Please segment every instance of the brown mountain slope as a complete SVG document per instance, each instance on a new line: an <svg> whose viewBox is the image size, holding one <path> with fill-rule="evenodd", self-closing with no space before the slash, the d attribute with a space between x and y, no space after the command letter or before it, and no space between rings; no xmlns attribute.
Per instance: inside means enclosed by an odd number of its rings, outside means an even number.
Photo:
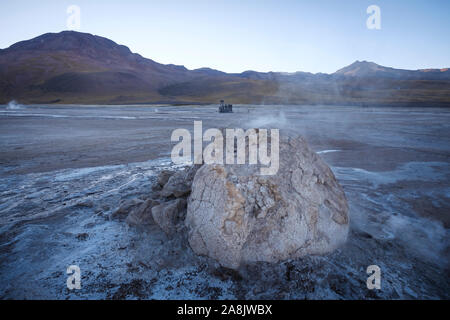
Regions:
<svg viewBox="0 0 450 320"><path fill-rule="evenodd" d="M110 99L114 96L135 96L141 99L164 99L156 92L159 88L180 82L188 81L208 75L207 71L192 72L181 66L159 64L150 59L146 59L137 54L132 53L127 47L119 45L105 38L77 32L64 32L57 34L46 34L31 40L17 43L7 49L0 51L0 71L1 77L0 90L0 96L3 101L13 98L31 101L39 101L58 98L62 101L74 99L80 95L86 95L82 99L90 97L95 100Z"/></svg>
<svg viewBox="0 0 450 320"><path fill-rule="evenodd" d="M332 74L314 74L302 72L288 73L246 71L240 74L229 74L208 68L189 70L182 66L160 64L130 51L127 47L118 44L108 39L90 34L67 31L56 34L49 33L30 40L17 43L6 49L0 51L0 103L7 103L14 99L22 103L80 103L85 104L162 103L215 103L222 98L233 103L345 104L370 105L450 106L450 73L449 69L403 70L384 67L371 62L358 61Z"/></svg>

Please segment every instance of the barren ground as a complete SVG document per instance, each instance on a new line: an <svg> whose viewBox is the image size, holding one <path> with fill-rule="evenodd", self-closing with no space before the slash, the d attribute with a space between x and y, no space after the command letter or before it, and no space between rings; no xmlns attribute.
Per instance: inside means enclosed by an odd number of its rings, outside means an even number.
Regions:
<svg viewBox="0 0 450 320"><path fill-rule="evenodd" d="M197 107L137 106L29 106L9 111L3 106L0 110L0 295L2 299L109 299L244 298L316 299L331 298L352 299L363 298L448 299L450 292L449 267L450 183L450 110L434 108L417 109L298 106L237 106L235 114L218 114L215 106ZM232 128L262 127L289 128L303 134L312 147L327 161L345 190L350 206L351 231L347 245L326 257L311 257L274 264L259 263L242 267L238 272L222 269L213 261L194 255L182 237L168 239L157 226L142 230L128 227L124 222L108 219L122 200L136 197L147 198L158 171L170 167L171 131L177 128L193 129L193 120L203 120L203 127ZM66 268L73 263L81 267L83 289L70 292L66 287ZM366 288L366 267L373 264L380 265L382 272L382 290L371 291Z"/></svg>

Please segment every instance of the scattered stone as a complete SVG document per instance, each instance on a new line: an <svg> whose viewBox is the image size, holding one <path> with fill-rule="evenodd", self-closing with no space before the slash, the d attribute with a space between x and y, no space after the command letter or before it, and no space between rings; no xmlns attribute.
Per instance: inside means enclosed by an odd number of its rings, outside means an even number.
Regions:
<svg viewBox="0 0 450 320"><path fill-rule="evenodd" d="M122 201L119 207L116 211L111 214L111 219L118 219L120 220L125 219L132 210L143 203L145 201L138 199L132 199L130 200L126 200Z"/></svg>
<svg viewBox="0 0 450 320"><path fill-rule="evenodd" d="M189 195L191 191L192 182L196 173L198 166L192 166L185 169L186 170L179 171L172 175L164 186L161 192L161 196L167 198L174 197L178 198L185 197Z"/></svg>
<svg viewBox="0 0 450 320"><path fill-rule="evenodd" d="M162 187L166 185L169 179L175 172L176 171L167 170L163 170L159 173L157 181L159 185Z"/></svg>
<svg viewBox="0 0 450 320"><path fill-rule="evenodd" d="M88 233L80 233L78 234L77 234L76 238L81 241L86 241L89 237Z"/></svg>
<svg viewBox="0 0 450 320"><path fill-rule="evenodd" d="M184 220L185 216L186 208L187 203L185 199L179 198L162 203L152 208L152 215L154 220L161 228L167 235L171 236L177 231L177 227L180 222Z"/></svg>
<svg viewBox="0 0 450 320"><path fill-rule="evenodd" d="M159 205L158 201L151 199L149 199L133 209L129 214L126 219L126 223L132 226L142 226L154 224L154 221L152 215L152 208L157 205Z"/></svg>

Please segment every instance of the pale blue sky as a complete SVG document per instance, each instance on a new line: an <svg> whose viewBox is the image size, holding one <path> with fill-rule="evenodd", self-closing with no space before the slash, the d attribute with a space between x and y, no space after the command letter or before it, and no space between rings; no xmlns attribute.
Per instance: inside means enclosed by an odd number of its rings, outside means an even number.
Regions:
<svg viewBox="0 0 450 320"><path fill-rule="evenodd" d="M67 6L74 4L81 8L81 31L103 36L125 45L133 51L161 63L185 65L189 69L209 67L228 72L241 72L246 70L291 72L302 71L331 73L357 60L369 60L385 66L409 69L450 67L450 0L444 0L290 0L182 0L130 0L126 1L112 0L1 0L0 5L0 48L5 48L16 42L34 37L44 33L66 30ZM366 28L367 7L374 4L381 8L381 30L370 30Z"/></svg>

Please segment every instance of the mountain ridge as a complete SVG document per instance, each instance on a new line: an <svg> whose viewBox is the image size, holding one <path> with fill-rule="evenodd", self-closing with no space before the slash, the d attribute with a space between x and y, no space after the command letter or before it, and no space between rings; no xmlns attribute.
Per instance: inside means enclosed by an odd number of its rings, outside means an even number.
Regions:
<svg viewBox="0 0 450 320"><path fill-rule="evenodd" d="M142 103L146 102L187 103L214 103L222 98L234 103L350 104L369 105L375 104L390 105L419 105L427 103L450 106L450 72L448 68L436 69L406 70L381 66L373 62L357 61L331 74L300 72L261 72L250 70L239 73L228 73L206 67L190 70L183 66L171 64L162 64L133 52L127 47L104 37L72 31L65 31L58 33L47 33L32 39L18 42L5 49L0 49L0 104L15 99L28 103Z"/></svg>

